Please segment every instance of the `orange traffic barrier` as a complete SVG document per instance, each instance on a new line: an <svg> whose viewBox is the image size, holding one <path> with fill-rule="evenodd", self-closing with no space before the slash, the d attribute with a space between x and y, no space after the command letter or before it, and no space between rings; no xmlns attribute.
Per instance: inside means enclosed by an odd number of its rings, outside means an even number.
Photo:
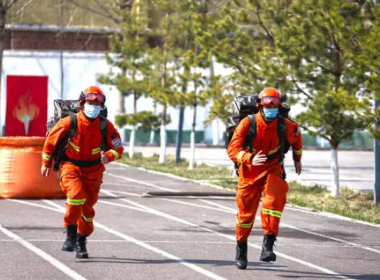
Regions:
<svg viewBox="0 0 380 280"><path fill-rule="evenodd" d="M45 139L44 137L0 137L0 198L35 198L64 198L65 196L60 187L57 178L57 174L51 170L50 175L46 178L42 178L41 174L42 150Z"/></svg>

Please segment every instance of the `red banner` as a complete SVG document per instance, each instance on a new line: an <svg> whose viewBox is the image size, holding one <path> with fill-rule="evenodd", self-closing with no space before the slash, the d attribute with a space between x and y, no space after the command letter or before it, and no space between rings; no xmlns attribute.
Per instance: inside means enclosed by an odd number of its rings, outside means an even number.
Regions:
<svg viewBox="0 0 380 280"><path fill-rule="evenodd" d="M45 136L46 130L48 103L48 76L13 76L7 75L7 91L6 124L5 132L6 136Z"/></svg>

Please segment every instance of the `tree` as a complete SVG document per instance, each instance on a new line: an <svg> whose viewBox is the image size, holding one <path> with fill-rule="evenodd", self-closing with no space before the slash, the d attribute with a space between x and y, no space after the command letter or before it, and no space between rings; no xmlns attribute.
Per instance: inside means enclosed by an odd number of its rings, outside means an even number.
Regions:
<svg viewBox="0 0 380 280"><path fill-rule="evenodd" d="M12 12L16 14L22 10L29 4L34 1L32 0L0 0L0 109L1 107L1 100L2 92L1 94L2 71L3 55L5 40L5 25L9 17L11 16L10 13L12 7L13 7L18 3L22 5L16 9L18 10ZM4 134L3 133L2 128L0 128L0 135ZM1 115L0 113L0 126L1 124Z"/></svg>
<svg viewBox="0 0 380 280"><path fill-rule="evenodd" d="M359 99L365 82L364 73L369 70L356 62L360 49L359 37L355 34L365 33L363 26L363 15L360 11L360 5L342 0L324 1L296 1L291 6L292 16L277 25L278 45L284 54L284 62L291 70L293 80L304 86L302 90L310 96L303 102L310 110L300 118L301 123L304 122L304 127L309 129L310 125L317 129L314 133L328 140L332 150L331 163L333 174L332 196L339 197L339 177L337 161L337 150L341 141L351 138L355 130L364 128L361 121L355 114L359 111L364 111L369 102ZM335 110L328 113L325 110Z"/></svg>
<svg viewBox="0 0 380 280"><path fill-rule="evenodd" d="M95 0L83 2L78 0L67 0L77 7L81 9L89 11L92 13L110 20L117 26L122 30L124 25L133 17L131 13L132 13L133 7L136 6L134 2L136 0L113 0L105 1ZM119 108L118 112L121 114L125 113L125 98L126 92L119 91ZM150 0L142 0L137 2L139 3L137 5L142 5L149 4ZM119 35L122 42L127 43L125 37L124 39L125 32L121 32ZM127 76L126 69L122 67L121 70L121 76ZM128 33L125 35L129 35Z"/></svg>
<svg viewBox="0 0 380 280"><path fill-rule="evenodd" d="M302 127L312 135L316 136L317 135L327 140L331 146L331 160L332 182L332 196L337 197L339 196L339 174L338 155L337 151L340 144L344 141L352 138L356 129L365 129L365 124L354 115L356 111L361 112L365 111L367 103L359 102L355 96L350 95L345 91L339 88L338 90L324 93L322 92L316 95L312 101L308 103L308 110L298 116L298 120L302 123Z"/></svg>
<svg viewBox="0 0 380 280"><path fill-rule="evenodd" d="M133 159L134 153L134 149L136 130L139 123L144 121L142 116L151 117L144 114L137 115L137 101L142 95L146 95L149 82L146 75L148 73L151 62L145 55L149 47L147 43L147 33L145 29L147 22L138 12L139 6L135 6L133 10L126 13L123 17L124 21L121 25L121 34L116 34L110 39L111 53L106 54L107 62L114 68L118 69L117 74L112 71L106 76L101 76L98 80L102 83L115 85L118 90L122 93L123 97L133 95L133 114L125 118L127 124L131 125L132 129L129 141L129 157Z"/></svg>
<svg viewBox="0 0 380 280"><path fill-rule="evenodd" d="M304 127L321 124L309 118L327 121L316 101L328 105L325 101L334 98L343 104L335 104L335 109L343 110L329 116L329 129L320 130L317 126L313 133L331 140L330 144L334 154L341 140L352 136L353 130L363 128L355 115L358 108L370 104L359 98L366 83L363 77L368 70L363 63L358 63L360 50L358 40L366 34L364 26L366 18L363 14L364 9L361 3L367 1L348 1L342 0L264 1L236 1L237 5L226 8L213 26L213 32L204 34L204 43L212 46L218 60L234 70L229 79L234 88L235 95L242 92L250 94L259 92L264 86L273 86L290 95L290 102L300 102L311 111L301 117L299 121L305 121ZM339 126L339 120L346 119L347 126ZM347 106L354 98L357 106ZM337 182L338 172L333 172L335 178L332 182ZM337 162L336 158L332 158L332 163ZM339 193L334 191L334 195Z"/></svg>
<svg viewBox="0 0 380 280"><path fill-rule="evenodd" d="M151 69L149 76L150 83L149 90L150 97L152 97L158 104L162 106L160 134L160 150L159 163L164 164L166 159L166 138L167 110L168 106L178 104L179 100L178 91L175 87L176 81L176 75L174 62L181 52L181 50L178 44L181 33L179 29L174 28L176 24L175 17L172 16L180 10L179 3L166 0L160 0L155 2L155 11L158 13L163 15L163 17L159 19L156 26L151 31L151 36L156 39L155 47L148 52L149 57L152 62Z"/></svg>

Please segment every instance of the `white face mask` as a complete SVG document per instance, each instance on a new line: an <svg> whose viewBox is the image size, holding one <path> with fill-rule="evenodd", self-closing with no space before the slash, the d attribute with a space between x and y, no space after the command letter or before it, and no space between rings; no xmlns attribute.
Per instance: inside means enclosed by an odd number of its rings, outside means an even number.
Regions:
<svg viewBox="0 0 380 280"><path fill-rule="evenodd" d="M99 115L101 110L101 106L97 105L93 105L86 103L84 105L84 113L88 118L95 119Z"/></svg>

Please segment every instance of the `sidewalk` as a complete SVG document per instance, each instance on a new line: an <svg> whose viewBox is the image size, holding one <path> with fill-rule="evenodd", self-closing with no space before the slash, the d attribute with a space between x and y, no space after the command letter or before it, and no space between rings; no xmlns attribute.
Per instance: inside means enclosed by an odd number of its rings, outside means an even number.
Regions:
<svg viewBox="0 0 380 280"><path fill-rule="evenodd" d="M374 185L374 155L372 151L338 151L338 157L340 176L340 186L352 189L366 191L373 191ZM295 173L290 151L285 160L285 165L288 181L295 180L304 184L316 184L329 187L331 181L330 162L330 151L314 150L304 150L302 159L303 171L300 177ZM224 148L215 148L197 147L195 151L195 159L197 163L204 163L215 166L227 167L232 168L232 162L230 161ZM138 146L134 148L136 153L141 153L145 156L151 156L154 154L159 154L159 147L143 146ZM187 146L181 149L181 158L188 159L190 150ZM175 147L167 147L167 154L175 155ZM125 147L126 152L129 147Z"/></svg>

